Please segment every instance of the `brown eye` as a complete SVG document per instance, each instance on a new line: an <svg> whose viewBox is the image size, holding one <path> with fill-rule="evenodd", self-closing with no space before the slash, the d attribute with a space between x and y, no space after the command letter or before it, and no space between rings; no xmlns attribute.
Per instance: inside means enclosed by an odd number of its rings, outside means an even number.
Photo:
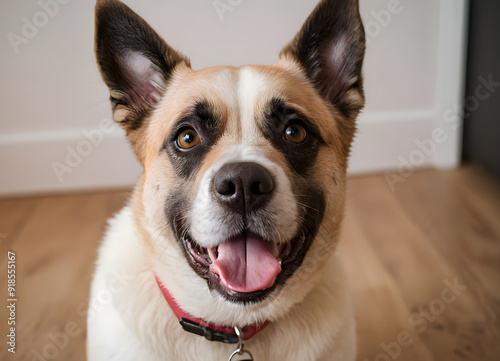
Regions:
<svg viewBox="0 0 500 361"><path fill-rule="evenodd" d="M290 125L285 129L284 135L285 139L291 142L296 143L301 143L305 140L307 136L307 131L302 125L295 123Z"/></svg>
<svg viewBox="0 0 500 361"><path fill-rule="evenodd" d="M194 129L190 128L183 130L178 136L177 139L177 146L183 149L189 149L195 146L200 142L200 138L198 134Z"/></svg>

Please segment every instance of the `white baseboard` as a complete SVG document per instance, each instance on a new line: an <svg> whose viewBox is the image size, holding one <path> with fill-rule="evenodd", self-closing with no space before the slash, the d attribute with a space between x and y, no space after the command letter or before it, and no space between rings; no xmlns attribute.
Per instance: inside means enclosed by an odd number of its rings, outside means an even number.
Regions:
<svg viewBox="0 0 500 361"><path fill-rule="evenodd" d="M432 140L433 124L435 124L435 112L431 111L414 111L380 114L362 114L358 122L358 128L352 149L348 172L350 174L357 174L396 170L406 161L416 169L434 166L435 157L444 142L437 143ZM429 148L422 150L422 142ZM436 145L433 150L431 142Z"/></svg>
<svg viewBox="0 0 500 361"><path fill-rule="evenodd" d="M0 181L0 196L7 196L50 193L126 187L132 186L136 182L140 172L140 167L129 145L121 131L114 130L111 134L102 134L102 139L94 138L93 143L80 131L13 135L0 137L0 163L2 167Z"/></svg>
<svg viewBox="0 0 500 361"><path fill-rule="evenodd" d="M0 164L2 164L2 174L0 178L0 196L43 193L51 193L132 186L136 182L141 170L121 130L114 130L94 139L83 131L53 132L0 136ZM435 117L434 112L411 112L371 115L366 113L360 117L357 134L353 147L349 170L349 174L354 174L392 170L397 170L405 160L416 168L434 166L434 158L442 144L436 144L435 149L421 150L415 141L423 141L430 145ZM96 129L90 131L95 135Z"/></svg>

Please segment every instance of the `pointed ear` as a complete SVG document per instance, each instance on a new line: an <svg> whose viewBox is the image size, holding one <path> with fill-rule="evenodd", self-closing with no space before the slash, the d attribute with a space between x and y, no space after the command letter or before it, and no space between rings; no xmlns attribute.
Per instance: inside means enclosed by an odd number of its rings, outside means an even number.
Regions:
<svg viewBox="0 0 500 361"><path fill-rule="evenodd" d="M109 88L114 120L120 123L128 132L140 128L145 118L157 103L174 69L179 63L184 62L189 66L189 61L171 48L165 42L147 23L127 6L116 0L98 0L95 9L95 50L97 61L102 77Z"/></svg>
<svg viewBox="0 0 500 361"><path fill-rule="evenodd" d="M346 117L354 120L364 105L364 95L362 83L362 66L365 48L365 34L359 12L358 0L322 0L308 18L300 31L292 41L280 52L280 58L285 60L292 58L301 66L320 94Z"/></svg>

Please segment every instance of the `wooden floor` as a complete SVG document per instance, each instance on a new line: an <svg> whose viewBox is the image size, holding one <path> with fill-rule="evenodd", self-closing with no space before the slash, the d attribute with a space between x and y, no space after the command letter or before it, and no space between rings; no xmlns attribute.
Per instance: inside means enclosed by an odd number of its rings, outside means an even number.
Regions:
<svg viewBox="0 0 500 361"><path fill-rule="evenodd" d="M345 255L354 293L357 312L359 361L416 360L452 361L457 360L500 360L500 185L477 167L468 166L454 171L422 171L414 173L392 191L383 175L351 178L348 183L348 201L341 252ZM127 192L0 200L0 286L2 291L0 360L85 360L85 310L95 252L108 217L121 208L127 198ZM6 275L8 250L16 252L17 280L17 347L15 356L7 353Z"/></svg>

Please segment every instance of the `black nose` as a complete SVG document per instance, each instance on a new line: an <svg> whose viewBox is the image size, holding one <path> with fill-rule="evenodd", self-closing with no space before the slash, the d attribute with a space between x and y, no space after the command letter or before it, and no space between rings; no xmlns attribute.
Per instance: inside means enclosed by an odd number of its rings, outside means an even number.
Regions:
<svg viewBox="0 0 500 361"><path fill-rule="evenodd" d="M227 164L219 170L214 179L214 192L217 198L221 203L242 214L247 214L261 207L267 203L272 195L274 187L273 179L267 170L259 164L248 162L243 163L235 163Z"/></svg>

